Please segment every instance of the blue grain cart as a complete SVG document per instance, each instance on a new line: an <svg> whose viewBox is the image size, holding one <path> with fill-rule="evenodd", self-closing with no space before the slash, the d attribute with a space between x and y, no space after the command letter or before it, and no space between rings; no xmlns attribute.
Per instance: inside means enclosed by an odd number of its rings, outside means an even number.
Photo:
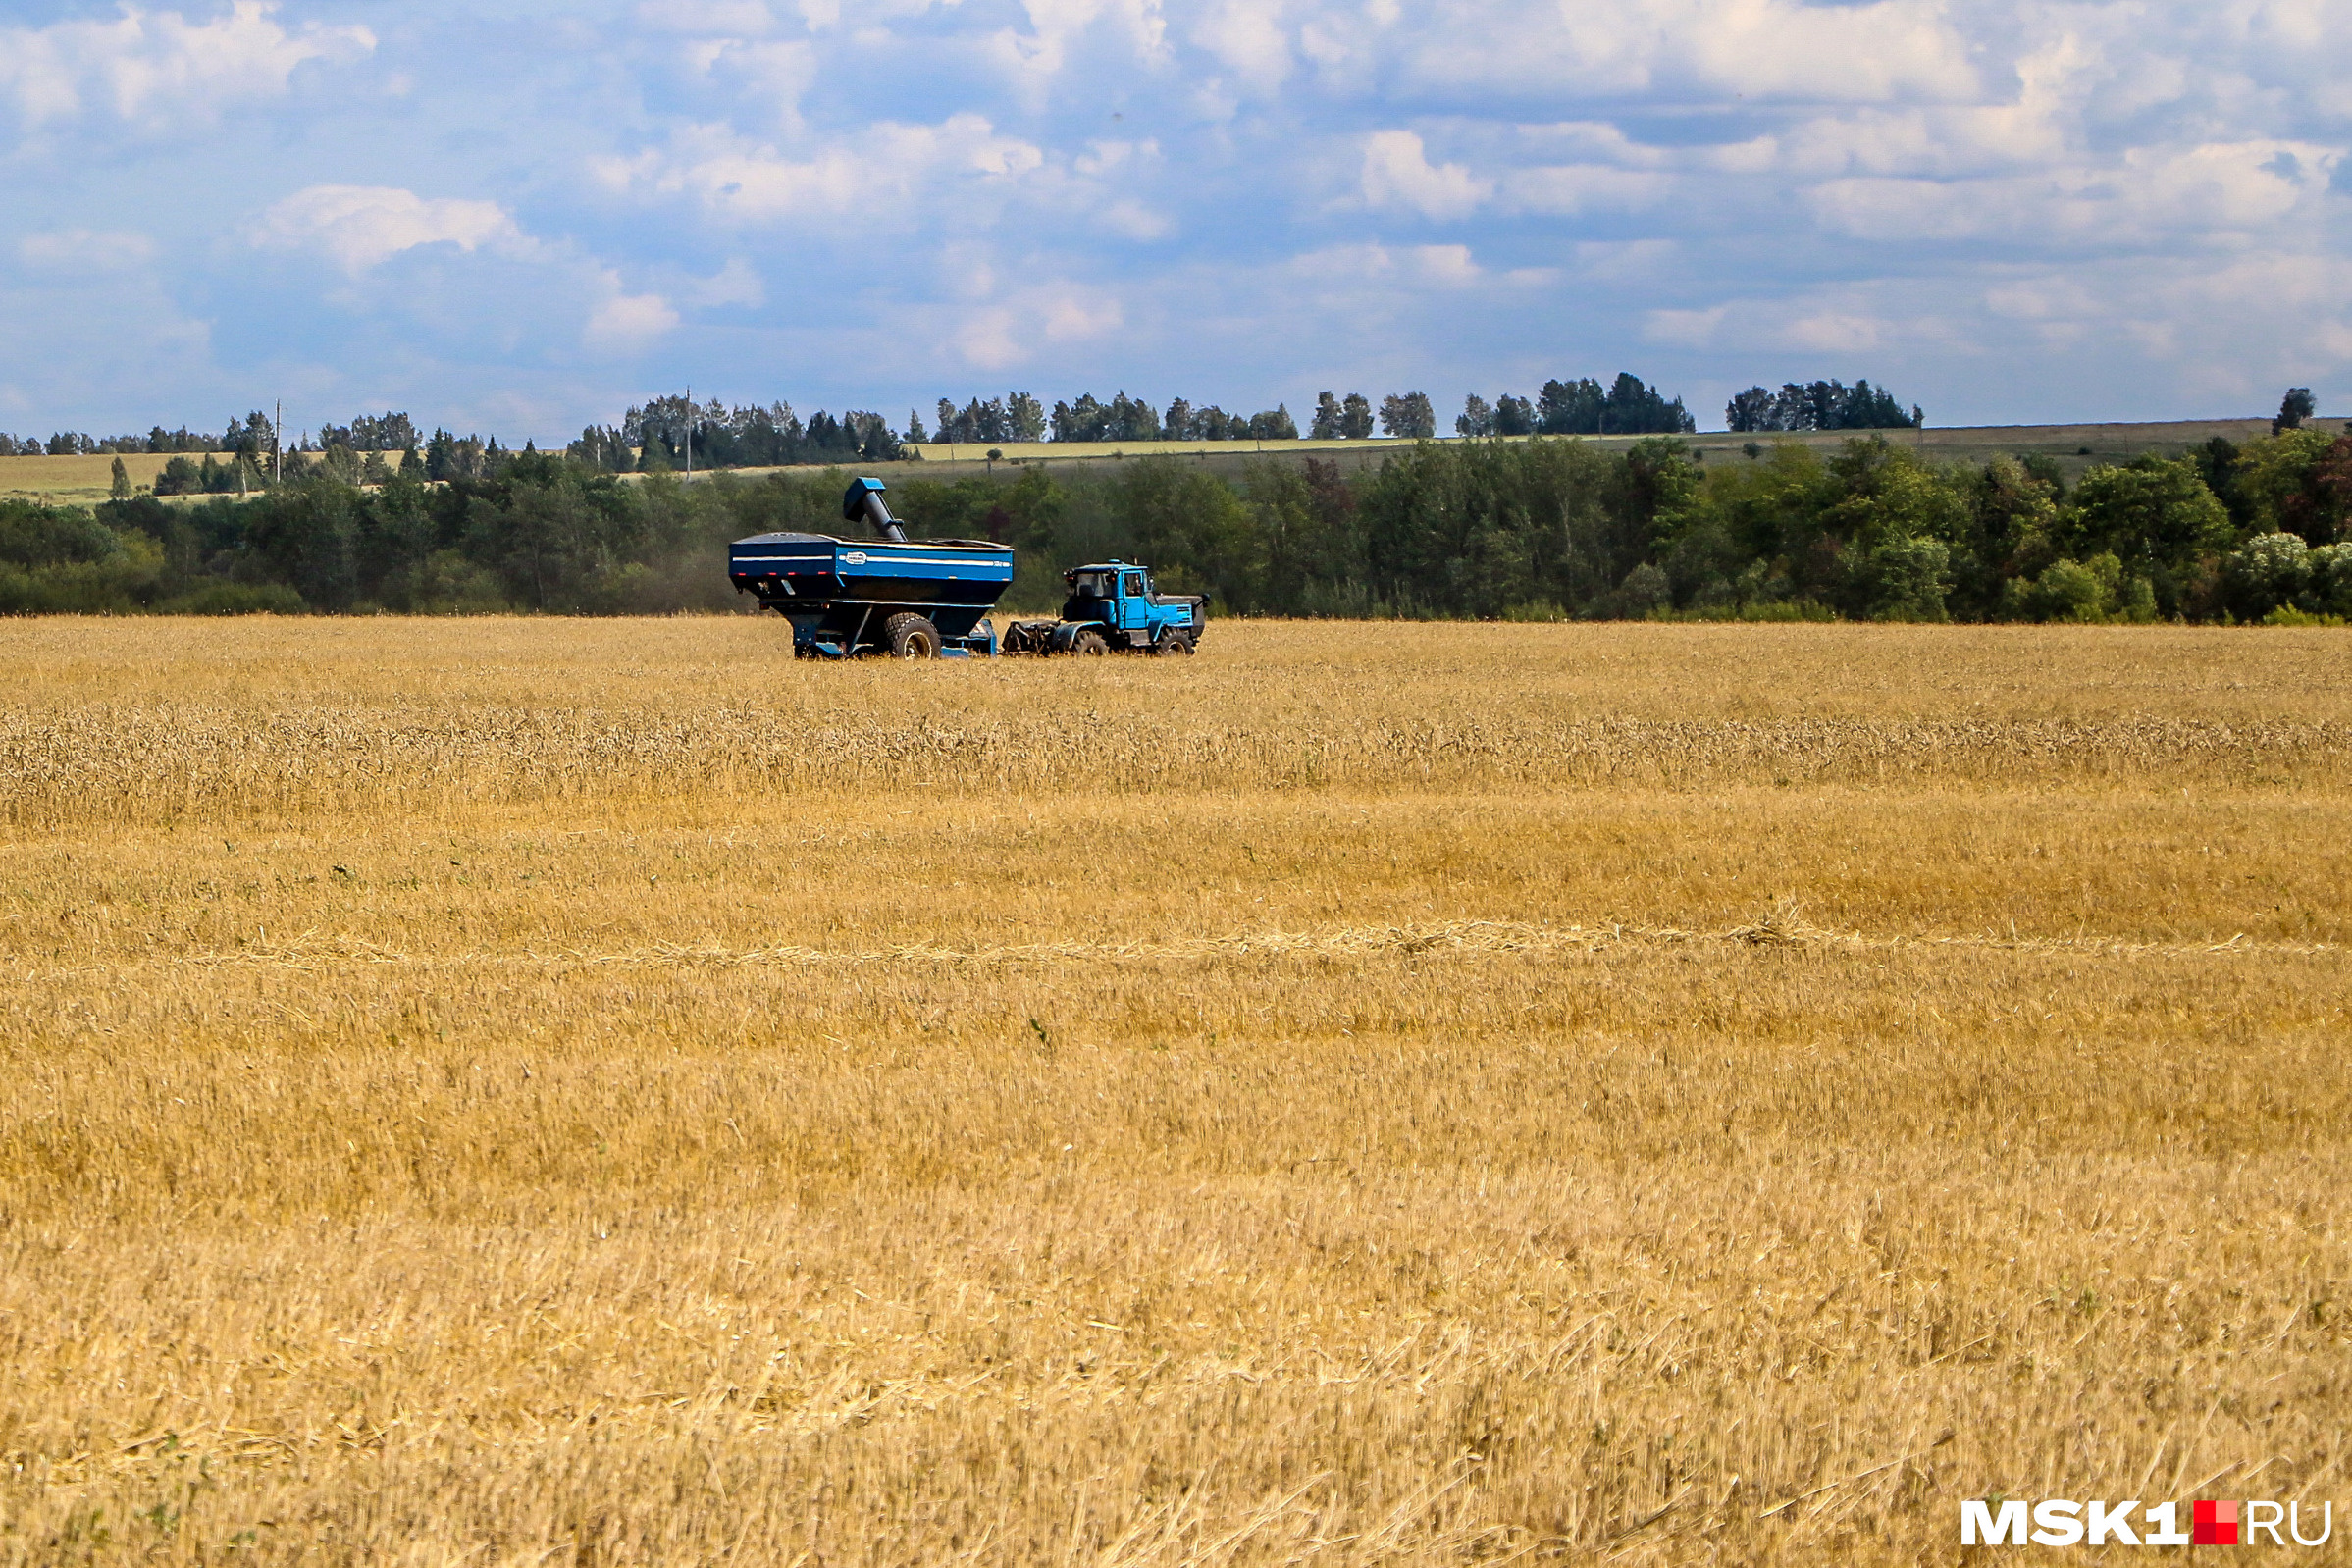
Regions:
<svg viewBox="0 0 2352 1568"><path fill-rule="evenodd" d="M855 542L817 534L778 532L737 540L730 548L730 576L739 592L750 592L793 624L796 655L837 658L883 651L902 657L967 656L997 653L997 639L987 616L1013 580L1015 553L1010 546L971 540L911 541L882 500L883 483L860 478L844 496L844 520L869 522L880 538Z"/></svg>
<svg viewBox="0 0 2352 1568"><path fill-rule="evenodd" d="M1104 654L1114 651L1189 655L1204 630L1206 595L1160 595L1140 564L1112 561L1073 568L1064 574L1071 591L1060 618L1014 621L1000 638L987 615L1014 579L1014 550L986 540L911 541L882 499L883 482L862 477L850 485L843 501L844 521L868 523L880 538L854 542L822 535L781 531L738 540L730 548L730 574L735 586L792 622L797 655L839 658L879 652L914 658L1029 653Z"/></svg>

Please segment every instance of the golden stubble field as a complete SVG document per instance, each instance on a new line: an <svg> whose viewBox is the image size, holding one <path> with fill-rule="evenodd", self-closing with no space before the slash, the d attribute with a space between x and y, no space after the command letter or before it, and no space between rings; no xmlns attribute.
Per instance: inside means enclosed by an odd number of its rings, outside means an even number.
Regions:
<svg viewBox="0 0 2352 1568"><path fill-rule="evenodd" d="M2352 1075L2344 1064L2352 641L2328 631L1219 624L1196 660L819 666L782 656L782 626L746 620L260 620L0 623L0 1562L1359 1564L1390 1561L1906 1562L1952 1557L1963 1496L2352 1498L2344 1433Z"/></svg>
<svg viewBox="0 0 2352 1568"><path fill-rule="evenodd" d="M108 498L115 456L110 454L61 456L0 456L0 497L16 497L85 505ZM133 487L151 487L173 455L187 455L190 461L200 463L208 453L169 454L131 453L121 456Z"/></svg>

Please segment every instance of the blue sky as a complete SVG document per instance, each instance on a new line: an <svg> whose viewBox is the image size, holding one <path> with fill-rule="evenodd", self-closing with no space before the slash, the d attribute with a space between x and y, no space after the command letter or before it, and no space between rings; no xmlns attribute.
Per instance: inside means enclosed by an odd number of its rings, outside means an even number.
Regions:
<svg viewBox="0 0 2352 1568"><path fill-rule="evenodd" d="M1642 374L1719 428L1725 397L1750 384L1868 376L1946 424L2267 414L2287 384L2315 386L2324 412L2352 411L2352 6L2337 0L1804 4L1789 0L1258 0L1191 5L1135 0L683 0L126 5L6 0L0 23L0 426L20 433L220 423L283 395L292 428L388 408L511 440L561 440L658 392L889 413L1019 388L1051 401L1086 391L1302 411L1320 391L1429 392L1447 426L1466 392L1531 392L1548 376Z"/></svg>

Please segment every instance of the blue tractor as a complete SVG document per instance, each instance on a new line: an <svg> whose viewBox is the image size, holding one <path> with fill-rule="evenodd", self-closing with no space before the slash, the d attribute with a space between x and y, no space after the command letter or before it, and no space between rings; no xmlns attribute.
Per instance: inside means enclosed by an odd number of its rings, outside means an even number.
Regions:
<svg viewBox="0 0 2352 1568"><path fill-rule="evenodd" d="M843 520L869 524L879 538L861 542L794 531L762 534L736 541L730 548L730 580L793 624L795 653L802 657L841 658L875 653L916 658L1030 653L1107 654L1113 651L1189 655L1204 627L1206 596L1157 594L1146 567L1115 560L1073 568L1064 574L1071 591L1059 619L1013 620L999 637L987 615L1014 579L1012 547L976 540L911 540L882 500L883 482L860 477L844 494Z"/></svg>
<svg viewBox="0 0 2352 1568"><path fill-rule="evenodd" d="M1076 567L1063 574L1071 592L1057 620L1015 620L1007 625L1002 644L1005 653L1066 653L1098 655L1116 652L1148 653L1161 655L1190 655L1204 630L1207 595L1164 595L1155 591L1148 568L1116 560Z"/></svg>

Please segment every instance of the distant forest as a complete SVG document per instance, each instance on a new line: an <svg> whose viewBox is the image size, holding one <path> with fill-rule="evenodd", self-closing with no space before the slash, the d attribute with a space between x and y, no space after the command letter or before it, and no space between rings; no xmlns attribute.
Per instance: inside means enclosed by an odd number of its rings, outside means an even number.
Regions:
<svg viewBox="0 0 2352 1568"><path fill-rule="evenodd" d="M1177 396L1163 408L1121 391L1106 402L1089 392L1047 408L1028 392L937 402L932 429L912 409L903 428L864 409L801 418L787 402L743 406L674 394L630 407L616 424L585 427L564 455L606 472L659 472L898 460L907 446L936 443L981 445L1044 442L1271 442L1302 439L1286 405L1244 415ZM437 481L489 477L519 450L492 436L421 433L405 412L365 415L285 440L268 414L256 410L210 433L183 427L107 437L61 430L46 438L0 433L0 456L169 453L188 460L171 464L157 494L247 494L277 480L322 471L368 485L400 472ZM1605 388L1594 379L1546 381L1534 397L1469 395L1452 428L1460 436L1693 434L1697 424L1683 404L1626 372ZM1770 431L1897 428L1919 422L1864 380L1850 391L1835 381L1740 393L1725 410L1730 429ZM1437 412L1426 392L1389 393L1376 407L1364 393L1324 392L1309 417L1308 440L1433 439L1438 435Z"/></svg>
<svg viewBox="0 0 2352 1568"><path fill-rule="evenodd" d="M1056 602L1062 566L1114 556L1150 562L1169 587L1211 591L1222 613L1360 617L2306 621L2352 615L2352 436L2311 426L2309 393L2296 390L2268 437L2093 468L2069 484L2046 457L1936 464L1867 432L1834 445L1750 440L1741 457L1705 461L1679 436L1662 432L1615 448L1570 440L1398 441L1376 467L1252 454L1230 480L1177 456L1086 467L1016 463L959 480L894 478L891 503L922 536L995 538L1020 550L1011 608ZM414 434L356 422L322 453L289 454L286 483L262 487L253 447L234 458L247 492L178 502L132 494L87 509L0 500L0 611L656 613L743 608L724 572L726 541L774 528L836 532L847 468L623 479L596 450L513 452L440 433L395 454L357 444ZM616 426L614 445L662 448L659 404ZM846 466L861 429L856 415L799 426L796 441L821 430Z"/></svg>

